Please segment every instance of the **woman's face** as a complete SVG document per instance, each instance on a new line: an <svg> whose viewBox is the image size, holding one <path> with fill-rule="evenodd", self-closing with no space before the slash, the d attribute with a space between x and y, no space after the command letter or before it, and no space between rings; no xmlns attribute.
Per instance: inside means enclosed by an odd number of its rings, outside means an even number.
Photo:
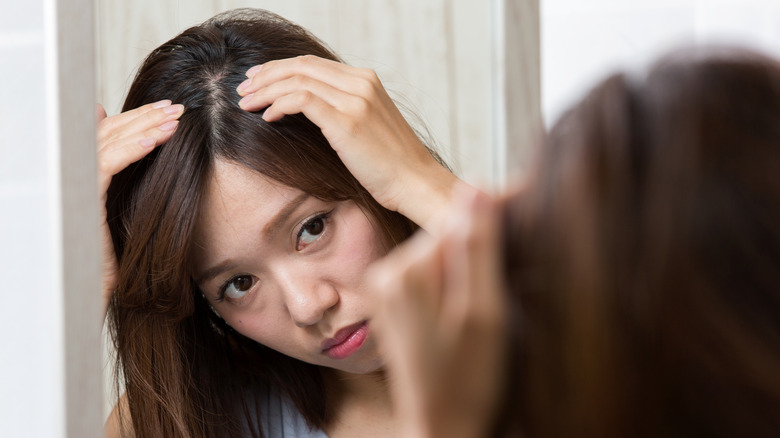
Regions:
<svg viewBox="0 0 780 438"><path fill-rule="evenodd" d="M195 238L193 275L204 295L221 317L238 332L266 346L303 361L352 373L368 373L376 370L383 364L370 331L371 313L368 304L364 274L369 264L385 254L381 236L364 212L352 201L323 202L299 190L273 181L246 167L218 159L202 203Z"/></svg>

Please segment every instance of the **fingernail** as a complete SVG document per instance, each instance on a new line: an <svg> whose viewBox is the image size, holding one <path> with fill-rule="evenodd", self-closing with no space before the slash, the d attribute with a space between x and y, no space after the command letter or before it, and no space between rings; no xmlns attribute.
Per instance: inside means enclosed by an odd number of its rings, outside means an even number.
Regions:
<svg viewBox="0 0 780 438"><path fill-rule="evenodd" d="M253 94L248 94L242 98L239 102L238 105L242 108L244 108L249 102L253 96Z"/></svg>
<svg viewBox="0 0 780 438"><path fill-rule="evenodd" d="M175 114L183 110L184 109L183 105L179 104L175 104L177 105L172 105L165 108L164 107L164 112L167 114Z"/></svg>
<svg viewBox="0 0 780 438"><path fill-rule="evenodd" d="M250 77L249 79L247 79L240 84L237 89L238 91L242 91L246 89L250 85L252 81Z"/></svg>
<svg viewBox="0 0 780 438"><path fill-rule="evenodd" d="M145 138L140 141L140 145L143 147L147 148L151 148L155 146L156 140L153 138Z"/></svg>
<svg viewBox="0 0 780 438"><path fill-rule="evenodd" d="M160 125L159 129L162 131L171 131L175 129L178 124L178 120L172 120Z"/></svg>
<svg viewBox="0 0 780 438"><path fill-rule="evenodd" d="M154 109L157 109L171 105L172 101L167 99L154 103L152 106Z"/></svg>
<svg viewBox="0 0 780 438"><path fill-rule="evenodd" d="M262 69L263 65L264 64L262 64L251 67L246 73L246 77L250 77L256 74Z"/></svg>

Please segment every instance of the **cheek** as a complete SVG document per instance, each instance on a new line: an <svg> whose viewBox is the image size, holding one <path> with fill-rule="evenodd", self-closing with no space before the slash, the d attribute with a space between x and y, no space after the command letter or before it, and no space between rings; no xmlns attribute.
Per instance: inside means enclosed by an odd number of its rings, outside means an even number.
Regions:
<svg viewBox="0 0 780 438"><path fill-rule="evenodd" d="M289 318L282 314L277 313L273 314L266 312L259 312L250 310L233 314L226 317L226 321L234 329L243 335L255 341L268 347L282 352L286 354L290 354L288 343L292 340L289 334Z"/></svg>
<svg viewBox="0 0 780 438"><path fill-rule="evenodd" d="M341 265L341 269L344 269L362 277L367 267L377 260L385 255L385 251L381 241L381 234L375 231L367 220L353 221L349 229L339 248L339 254L335 258Z"/></svg>

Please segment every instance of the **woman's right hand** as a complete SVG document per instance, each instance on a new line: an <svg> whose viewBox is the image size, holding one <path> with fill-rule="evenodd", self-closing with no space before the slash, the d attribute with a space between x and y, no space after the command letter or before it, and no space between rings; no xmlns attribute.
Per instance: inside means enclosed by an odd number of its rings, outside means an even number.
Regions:
<svg viewBox="0 0 780 438"><path fill-rule="evenodd" d="M106 207L107 193L112 177L134 162L142 158L157 146L168 140L178 125L178 120L185 108L179 104L174 105L170 100L163 100L109 117L99 103L96 108L97 126L97 163L100 210L102 262L102 291L103 315L107 310L108 304L115 289L118 275L118 264L106 218L107 214Z"/></svg>
<svg viewBox="0 0 780 438"><path fill-rule="evenodd" d="M433 157L391 99L375 72L369 69L355 67L310 55L271 61L247 70L247 80L237 88L242 98L238 105L246 111L263 111L263 120L273 123L287 115L301 113L320 128L323 134L349 171L380 205L390 210L399 212L429 232L436 233L445 220L452 205L451 195L454 188L466 189L467 185L443 166Z"/></svg>
<svg viewBox="0 0 780 438"><path fill-rule="evenodd" d="M501 237L499 204L486 195L472 191L455 192L453 213L438 237L419 233L400 245L373 266L370 275L376 314L371 324L387 361L390 389L402 436L455 438L486 436L498 411L505 374L505 359L507 338L508 302L501 267Z"/></svg>

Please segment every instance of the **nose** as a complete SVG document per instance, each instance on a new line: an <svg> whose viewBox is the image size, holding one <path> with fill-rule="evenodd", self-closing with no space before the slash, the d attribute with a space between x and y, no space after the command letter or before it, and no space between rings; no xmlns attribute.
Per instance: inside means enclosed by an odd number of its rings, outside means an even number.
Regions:
<svg viewBox="0 0 780 438"><path fill-rule="evenodd" d="M292 319L298 327L304 327L316 324L321 320L327 312L339 302L339 294L333 284L315 276L302 275L298 272L280 275L280 285L284 298L285 304Z"/></svg>

